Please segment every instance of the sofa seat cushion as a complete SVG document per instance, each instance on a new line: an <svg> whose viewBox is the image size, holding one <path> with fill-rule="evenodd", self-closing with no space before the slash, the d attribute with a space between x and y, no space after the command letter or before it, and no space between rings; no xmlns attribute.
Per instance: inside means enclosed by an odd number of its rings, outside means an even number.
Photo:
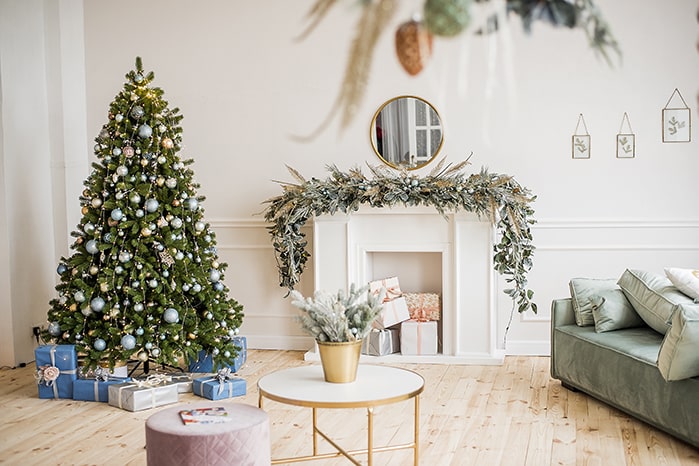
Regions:
<svg viewBox="0 0 699 466"><path fill-rule="evenodd" d="M658 356L663 337L652 329L647 326L617 330L612 333L597 333L593 327L580 327L576 325L567 325L556 328L557 330L575 337L600 347L604 348L617 352L653 366L657 365ZM585 357L585 354L580 354L579 357Z"/></svg>
<svg viewBox="0 0 699 466"><path fill-rule="evenodd" d="M681 304L673 316L672 326L665 336L658 357L658 367L664 379L668 381L674 381L699 376L699 305L689 305Z"/></svg>
<svg viewBox="0 0 699 466"><path fill-rule="evenodd" d="M673 286L670 280L663 275L645 271L627 269L619 279L618 284L637 313L651 328L664 335L670 327L672 317L679 304L692 304L693 300Z"/></svg>

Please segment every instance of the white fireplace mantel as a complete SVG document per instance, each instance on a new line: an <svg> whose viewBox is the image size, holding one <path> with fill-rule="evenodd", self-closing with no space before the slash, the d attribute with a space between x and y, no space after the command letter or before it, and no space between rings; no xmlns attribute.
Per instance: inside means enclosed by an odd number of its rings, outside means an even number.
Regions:
<svg viewBox="0 0 699 466"><path fill-rule="evenodd" d="M329 290L348 289L351 283L363 284L386 276L372 276L372 256L376 253L435 253L441 258L442 334L442 352L436 356L405 356L398 354L377 357L362 355L363 360L379 362L413 362L483 364L503 364L505 351L496 347L497 322L495 292L496 279L493 264L494 229L486 219L480 219L474 214L463 212L446 214L446 219L433 208L422 207L376 208L364 207L355 213L318 216L314 220L314 247L313 251L315 288ZM317 353L313 349L306 354L306 359L317 359Z"/></svg>

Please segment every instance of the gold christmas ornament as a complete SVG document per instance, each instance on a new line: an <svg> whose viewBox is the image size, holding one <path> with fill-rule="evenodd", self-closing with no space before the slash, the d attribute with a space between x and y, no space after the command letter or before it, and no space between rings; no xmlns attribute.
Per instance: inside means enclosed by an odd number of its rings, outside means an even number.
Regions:
<svg viewBox="0 0 699 466"><path fill-rule="evenodd" d="M161 143L163 148L169 149L173 148L174 144L171 138L164 138Z"/></svg>
<svg viewBox="0 0 699 466"><path fill-rule="evenodd" d="M69 310L74 312L75 311L77 310L77 305L74 303L69 306Z"/></svg>
<svg viewBox="0 0 699 466"><path fill-rule="evenodd" d="M89 208L87 206L83 206L81 210L82 215L87 215L88 211L89 213Z"/></svg>
<svg viewBox="0 0 699 466"><path fill-rule="evenodd" d="M420 73L430 58L432 53L432 35L424 26L420 21L412 20L402 24L397 30L395 37L396 53L400 63L407 73L413 76Z"/></svg>

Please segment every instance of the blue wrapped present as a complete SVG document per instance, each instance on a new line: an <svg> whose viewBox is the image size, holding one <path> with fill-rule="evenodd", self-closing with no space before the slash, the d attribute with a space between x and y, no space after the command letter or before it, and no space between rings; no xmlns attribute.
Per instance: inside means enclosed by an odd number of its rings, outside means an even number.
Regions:
<svg viewBox="0 0 699 466"><path fill-rule="evenodd" d="M212 373L217 371L226 367L230 368L232 372L237 372L246 361L247 355L247 345L245 336L234 336L233 341L234 345L240 348L238 354L231 365L226 366L218 365L215 369L213 366L213 359L212 355L208 354L203 350L198 353L198 360L189 362L189 372L200 373Z"/></svg>
<svg viewBox="0 0 699 466"><path fill-rule="evenodd" d="M85 401L108 402L108 389L109 385L123 383L130 381L130 377L118 377L112 376L109 370L104 368L98 367L92 373L94 377L86 378L80 378L74 381L73 386L73 400Z"/></svg>
<svg viewBox="0 0 699 466"><path fill-rule="evenodd" d="M39 398L63 398L72 399L73 395L73 384L77 377L77 371L78 363L76 350L74 345L43 345L35 348L35 364L37 369L36 376L38 387Z"/></svg>
<svg viewBox="0 0 699 466"><path fill-rule="evenodd" d="M216 375L207 377L196 378L193 382L192 389L194 394L212 400L217 400L246 395L246 381L241 378L231 376L231 372L229 368L223 368Z"/></svg>

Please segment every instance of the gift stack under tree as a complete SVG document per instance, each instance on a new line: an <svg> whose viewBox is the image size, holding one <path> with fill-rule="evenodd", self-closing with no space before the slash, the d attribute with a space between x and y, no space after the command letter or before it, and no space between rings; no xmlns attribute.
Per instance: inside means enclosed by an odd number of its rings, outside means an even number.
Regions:
<svg viewBox="0 0 699 466"><path fill-rule="evenodd" d="M241 336L235 336L235 343L241 349L230 365L216 365L216 372L211 364L211 356L202 353L200 360L190 362L190 373L171 371L154 371L134 377L117 377L110 370L99 366L93 369L80 365L75 345L42 345L35 349L39 398L61 398L82 401L107 402L113 406L130 411L138 411L178 402L180 393L192 392L196 395L215 400L246 395L246 383L244 379L233 375L246 362L246 338Z"/></svg>
<svg viewBox="0 0 699 466"><path fill-rule="evenodd" d="M399 352L406 355L434 355L438 352L440 328L439 324L441 309L439 294L433 293L405 293L401 290L398 277L390 277L385 279L370 281L370 290L377 294L383 287L386 291L382 314L375 323L375 327L365 339L362 349L363 354L379 356Z"/></svg>
<svg viewBox="0 0 699 466"><path fill-rule="evenodd" d="M70 258L62 257L57 269L61 282L55 287L59 295L50 301L47 328L41 333L46 345L37 349L37 376L42 397L73 398L73 384L79 378L77 363L78 356L85 372L94 376L91 387L94 398L104 401L104 387L114 390L114 369L131 361L139 361L148 373L148 363L163 367L209 360L212 369L203 366L202 372L214 372L213 367L234 367L244 348L238 335L243 316L242 305L228 297L229 290L223 281L226 264L217 257L215 234L204 218L202 204L205 198L197 194L198 185L193 179L192 160L181 158L182 134L180 109L169 107L161 89L152 85L155 73L143 71L141 59L136 58L136 69L127 73L123 88L109 105L108 118L95 140L94 153L96 157L80 198L82 218L71 236L75 237ZM168 385L152 378L148 381L118 381L138 385L138 389ZM89 388L82 388L79 396L88 397ZM221 383L228 377L223 373Z"/></svg>

